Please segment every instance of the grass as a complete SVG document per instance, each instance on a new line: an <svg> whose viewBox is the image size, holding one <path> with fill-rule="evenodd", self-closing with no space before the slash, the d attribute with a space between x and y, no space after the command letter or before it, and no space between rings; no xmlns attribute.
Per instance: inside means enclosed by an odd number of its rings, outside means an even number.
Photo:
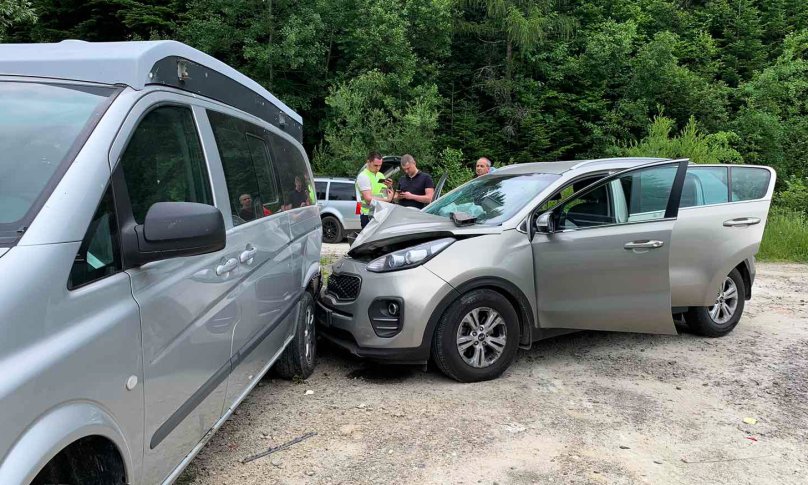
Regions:
<svg viewBox="0 0 808 485"><path fill-rule="evenodd" d="M804 213L773 208L770 212L760 249L757 256L760 260L773 261L784 261L808 263L808 218Z"/></svg>

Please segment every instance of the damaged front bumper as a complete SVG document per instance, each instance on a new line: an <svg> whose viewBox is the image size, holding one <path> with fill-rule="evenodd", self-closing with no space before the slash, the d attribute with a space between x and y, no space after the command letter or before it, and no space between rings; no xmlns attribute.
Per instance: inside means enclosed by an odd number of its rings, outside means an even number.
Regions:
<svg viewBox="0 0 808 485"><path fill-rule="evenodd" d="M366 270L366 262L347 257L335 263L334 270L317 303L316 313L321 335L359 357L398 363L425 363L429 358L431 338L430 320L439 303L454 291L450 285L423 266L387 273L374 273Z"/></svg>

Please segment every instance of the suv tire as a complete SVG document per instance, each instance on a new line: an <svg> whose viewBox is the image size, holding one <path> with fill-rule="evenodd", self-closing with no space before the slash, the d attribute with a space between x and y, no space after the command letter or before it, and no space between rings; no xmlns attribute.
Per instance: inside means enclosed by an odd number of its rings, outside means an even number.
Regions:
<svg viewBox="0 0 808 485"><path fill-rule="evenodd" d="M465 293L449 307L440 319L433 338L432 351L433 360L441 371L449 377L460 382L477 382L493 379L501 375L510 365L514 359L518 348L520 333L517 313L510 302L502 295L492 290L480 289Z"/></svg>
<svg viewBox="0 0 808 485"><path fill-rule="evenodd" d="M313 373L316 362L317 345L314 320L315 316L314 301L312 294L306 290L301 299L299 315L294 338L283 352L274 366L276 374L285 379L306 379Z"/></svg>
<svg viewBox="0 0 808 485"><path fill-rule="evenodd" d="M344 228L338 219L331 215L327 215L322 218L323 243L338 243L342 241L344 237Z"/></svg>
<svg viewBox="0 0 808 485"><path fill-rule="evenodd" d="M719 337L727 334L732 331L739 321L743 313L746 295L746 290L742 276L737 269L733 269L722 282L716 297L716 304L709 307L691 307L685 315L685 321L694 333L708 337Z"/></svg>

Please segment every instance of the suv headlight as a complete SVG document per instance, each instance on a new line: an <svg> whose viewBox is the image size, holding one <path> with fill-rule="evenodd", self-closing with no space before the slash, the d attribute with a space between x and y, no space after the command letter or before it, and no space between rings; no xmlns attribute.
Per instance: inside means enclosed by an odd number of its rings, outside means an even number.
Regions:
<svg viewBox="0 0 808 485"><path fill-rule="evenodd" d="M436 255L455 241L453 238L444 238L420 244L415 246L390 253L375 259L366 266L368 271L380 273L400 270L412 268L422 264L431 259Z"/></svg>

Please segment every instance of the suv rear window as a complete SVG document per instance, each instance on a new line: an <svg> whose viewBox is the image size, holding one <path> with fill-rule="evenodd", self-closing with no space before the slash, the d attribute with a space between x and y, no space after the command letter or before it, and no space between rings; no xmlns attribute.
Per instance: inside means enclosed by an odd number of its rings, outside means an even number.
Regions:
<svg viewBox="0 0 808 485"><path fill-rule="evenodd" d="M12 244L22 233L66 170L70 162L89 134L87 127L98 118L115 89L88 85L5 81L0 83L0 246Z"/></svg>
<svg viewBox="0 0 808 485"><path fill-rule="evenodd" d="M356 190L354 184L348 183L336 182L332 181L330 186L329 197L329 201L355 201L356 197Z"/></svg>

